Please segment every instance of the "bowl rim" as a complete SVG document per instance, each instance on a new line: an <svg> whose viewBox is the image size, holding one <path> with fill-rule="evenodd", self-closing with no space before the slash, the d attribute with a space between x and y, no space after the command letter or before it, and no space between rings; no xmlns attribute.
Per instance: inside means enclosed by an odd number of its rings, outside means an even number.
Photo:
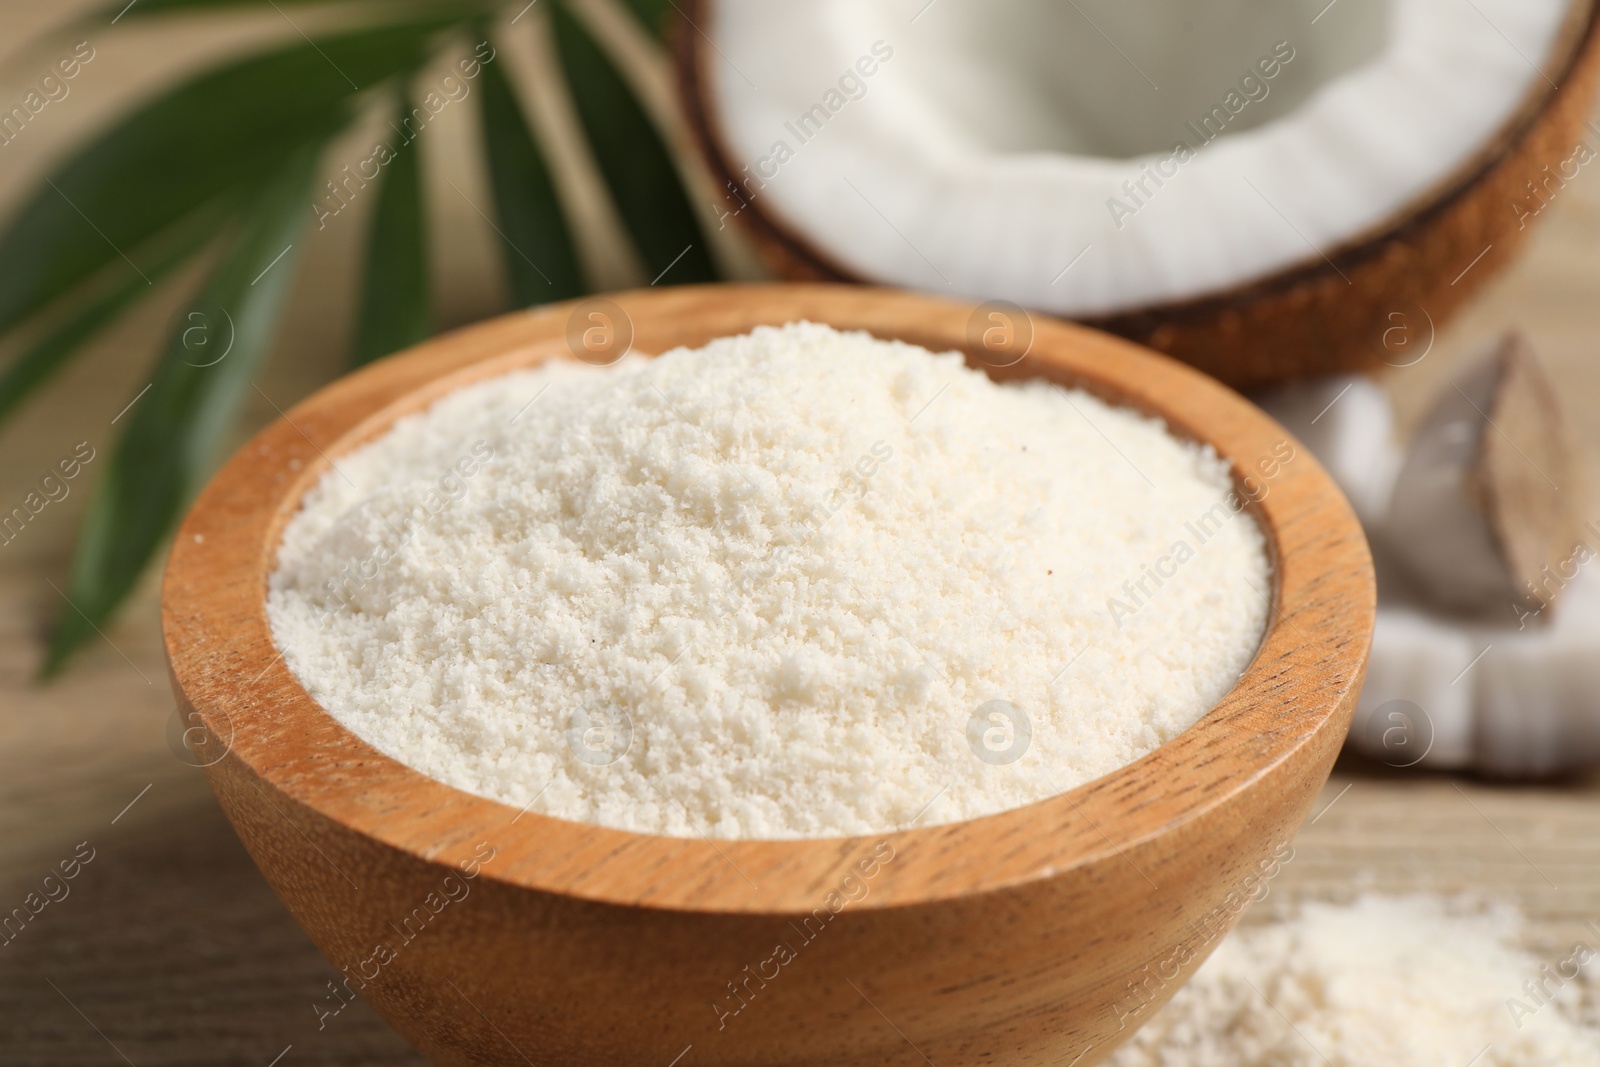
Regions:
<svg viewBox="0 0 1600 1067"><path fill-rule="evenodd" d="M449 333L336 380L282 414L239 449L200 493L176 535L163 580L161 630L179 709L194 711L223 755L207 775L243 770L297 831L319 819L426 861L473 868L496 882L605 904L692 912L809 915L876 855L916 856L917 876L882 879L852 909L899 907L1001 891L1116 857L1131 864L1127 851L1238 798L1309 746L1346 729L1365 669L1375 607L1372 563L1361 527L1343 496L1304 446L1247 400L1192 368L1111 335L993 302L984 305L886 289L830 284L726 284L610 293L513 313ZM1256 655L1234 686L1196 724L1140 759L1054 797L975 819L875 834L801 839L718 839L651 835L552 818L462 791L409 768L357 737L314 701L283 662L265 617L265 592L283 527L333 460L458 387L554 358L572 358L568 327L599 302L621 309L631 323L634 348L653 353L803 318L963 354L997 380L1041 376L1162 417L1174 432L1210 444L1232 465L1236 488L1266 536L1273 567L1272 607ZM998 309L1032 337L1024 359L1004 367L983 359L972 324ZM1254 465L1286 442L1294 451L1259 494L1245 480Z"/></svg>

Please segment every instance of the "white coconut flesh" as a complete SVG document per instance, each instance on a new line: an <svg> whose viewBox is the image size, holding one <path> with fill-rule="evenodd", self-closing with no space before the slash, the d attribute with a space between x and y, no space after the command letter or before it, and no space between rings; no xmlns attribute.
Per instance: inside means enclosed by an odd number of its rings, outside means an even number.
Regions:
<svg viewBox="0 0 1600 1067"><path fill-rule="evenodd" d="M1559 59L1567 0L1021 0L717 0L709 9L702 61L707 106L742 196L830 262L865 279L980 298L1000 297L1063 315L1106 314L1220 293L1323 257L1404 217L1460 175L1547 80L1542 68Z"/></svg>

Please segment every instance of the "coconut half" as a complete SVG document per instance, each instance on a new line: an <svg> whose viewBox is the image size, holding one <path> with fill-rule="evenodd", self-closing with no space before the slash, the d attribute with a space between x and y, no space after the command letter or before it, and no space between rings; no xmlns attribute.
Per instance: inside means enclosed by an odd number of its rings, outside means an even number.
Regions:
<svg viewBox="0 0 1600 1067"><path fill-rule="evenodd" d="M693 0L677 47L688 112L713 169L725 183L724 221L743 222L775 269L794 278L860 280L1011 302L1101 326L1175 355L1241 387L1410 360L1441 321L1518 249L1532 221L1600 151L1600 129L1583 127L1600 53L1595 0L1075 0Z"/></svg>

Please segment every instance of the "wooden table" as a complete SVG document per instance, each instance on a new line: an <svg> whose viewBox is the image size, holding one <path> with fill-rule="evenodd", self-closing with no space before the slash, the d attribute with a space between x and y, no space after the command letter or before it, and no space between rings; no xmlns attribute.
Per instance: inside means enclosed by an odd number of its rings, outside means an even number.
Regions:
<svg viewBox="0 0 1600 1067"><path fill-rule="evenodd" d="M0 1061L10 1064L306 1065L423 1064L359 1001L320 1029L315 1011L336 971L311 946L255 871L196 771L176 757L169 744L172 710L161 655L154 579L62 678L44 687L32 682L49 620L66 606L51 584L63 585L74 524L116 432L109 422L138 391L173 302L167 292L109 336L0 433L0 502L8 509L55 460L87 440L99 455L68 498L47 508L0 556L0 912L16 907L85 841L94 854L58 900L0 949ZM1345 898L1363 889L1480 890L1519 902L1533 919L1531 947L1547 958L1582 935L1583 920L1600 920L1600 775L1542 786L1507 786L1457 777L1395 772L1347 760L1340 767L1256 918L1299 897ZM1441 383L1456 356L1512 325L1525 329L1556 379L1592 454L1600 452L1600 363L1590 354L1600 318L1600 176L1587 171L1547 210L1529 257L1444 335L1427 359L1389 379L1408 421ZM283 406L339 372L359 226L317 235L262 391ZM86 72L57 129L40 129L37 151L5 158L0 196L6 205L75 128L113 106L123 79L146 78L137 40ZM481 224L462 205L439 200L439 224L459 236L443 272L445 314L457 322L491 312L499 294ZM44 5L0 4L0 26L27 33ZM28 67L13 60L0 93L27 82ZM257 396L246 422L258 427L273 411ZM163 42L163 53L200 50L196 41ZM440 142L470 135L441 121Z"/></svg>

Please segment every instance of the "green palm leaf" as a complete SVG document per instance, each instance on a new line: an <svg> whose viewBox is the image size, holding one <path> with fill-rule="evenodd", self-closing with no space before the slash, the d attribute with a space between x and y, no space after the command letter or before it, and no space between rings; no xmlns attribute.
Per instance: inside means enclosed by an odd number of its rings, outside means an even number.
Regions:
<svg viewBox="0 0 1600 1067"><path fill-rule="evenodd" d="M134 252L145 265L143 276L108 267L103 273L110 275L67 314L61 323L33 343L0 372L0 419L59 368L72 354L134 304L150 293L154 283L175 269L217 236L217 230L231 212L232 202L220 200L206 209L194 213Z"/></svg>
<svg viewBox="0 0 1600 1067"><path fill-rule="evenodd" d="M424 61L431 36L451 21L434 19L345 35L283 49L199 77L143 107L57 169L0 236L0 333L7 331L108 264L122 258L131 274L143 269L126 253L225 191L252 182L300 145L322 140L350 120L350 100L359 92Z"/></svg>
<svg viewBox="0 0 1600 1067"><path fill-rule="evenodd" d="M256 6L265 6L269 3L281 3L291 6L309 6L313 4L326 4L329 0L131 0L115 0L101 9L98 17L106 21L160 14Z"/></svg>
<svg viewBox="0 0 1600 1067"><path fill-rule="evenodd" d="M101 9L95 17L98 21L114 22L126 17L131 19L148 15L252 6L264 6L271 0L116 0ZM326 3L328 0L280 0L286 4L293 6L307 6L313 3Z"/></svg>
<svg viewBox="0 0 1600 1067"><path fill-rule="evenodd" d="M480 90L480 112L489 175L503 244L504 260L515 303L525 306L566 299L584 291L576 253L544 158L507 79L493 63L482 70Z"/></svg>
<svg viewBox="0 0 1600 1067"><path fill-rule="evenodd" d="M393 158L383 165L383 176L368 235L365 282L358 317L352 362L360 365L426 339L433 331L428 275L427 240L421 185L421 142L416 138L393 149ZM400 115L410 114L410 97L402 94Z"/></svg>
<svg viewBox="0 0 1600 1067"><path fill-rule="evenodd" d="M617 69L579 21L559 2L552 11L556 45L579 116L601 172L651 275L657 280L675 284L716 280L718 274L668 149Z"/></svg>
<svg viewBox="0 0 1600 1067"><path fill-rule="evenodd" d="M216 448L231 426L267 348L292 281L299 234L310 215L306 210L321 144L297 148L260 189L234 244L202 292L203 322L181 327L169 342L146 393L136 401L103 483L91 501L73 560L68 595L73 610L63 613L47 657L44 672L54 672L72 651L91 637L127 594L211 466Z"/></svg>
<svg viewBox="0 0 1600 1067"><path fill-rule="evenodd" d="M313 6L338 7L342 0L131 0L114 0L95 15L96 21L109 22L149 15L221 10L247 7L284 6L307 7ZM495 0L423 0L402 6L397 3L392 6L402 9L397 14L414 14L431 8L446 11L453 17L465 18L474 12L482 12L496 7ZM359 0L352 0L349 7L360 7ZM652 0L629 0L630 4L639 2L648 3Z"/></svg>
<svg viewBox="0 0 1600 1067"><path fill-rule="evenodd" d="M625 4L653 35L660 37L665 36L669 15L676 12L676 4L671 0L624 0Z"/></svg>

